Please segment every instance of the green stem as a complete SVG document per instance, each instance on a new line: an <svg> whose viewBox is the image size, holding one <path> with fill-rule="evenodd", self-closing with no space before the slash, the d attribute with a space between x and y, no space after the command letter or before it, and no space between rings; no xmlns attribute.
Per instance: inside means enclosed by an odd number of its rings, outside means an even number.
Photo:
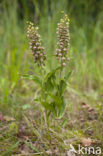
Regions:
<svg viewBox="0 0 103 156"><path fill-rule="evenodd" d="M60 59L61 69L60 67L59 79L59 96L60 94L60 84L62 76L62 69L63 71L62 65L62 61Z"/></svg>
<svg viewBox="0 0 103 156"><path fill-rule="evenodd" d="M41 94L41 100L45 101L46 103L46 96L45 91L43 87L43 85L44 81L43 83L44 75L43 71L44 73L44 71L41 65L40 68L41 72L40 70L41 73L42 81ZM45 108L44 115L43 114L44 118L44 119L46 123L46 127L48 125L48 121L47 112Z"/></svg>

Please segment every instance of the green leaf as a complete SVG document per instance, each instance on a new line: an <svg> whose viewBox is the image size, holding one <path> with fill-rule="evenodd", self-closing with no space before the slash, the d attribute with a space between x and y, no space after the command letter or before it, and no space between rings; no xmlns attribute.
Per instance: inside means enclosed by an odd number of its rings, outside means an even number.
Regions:
<svg viewBox="0 0 103 156"><path fill-rule="evenodd" d="M41 101L42 105L44 106L46 110L52 110L52 103L47 102L45 101Z"/></svg>
<svg viewBox="0 0 103 156"><path fill-rule="evenodd" d="M61 97L57 95L55 95L49 94L54 102L56 107L59 107L57 108L61 107L62 101Z"/></svg>
<svg viewBox="0 0 103 156"><path fill-rule="evenodd" d="M60 95L62 95L63 94L65 90L67 85L65 80L62 79L60 82L60 84L58 88L59 88Z"/></svg>
<svg viewBox="0 0 103 156"><path fill-rule="evenodd" d="M63 95L61 99L62 101L60 108L59 106L58 108L55 102L54 103L54 108L55 108L53 112L54 117L58 118L58 119L62 118L65 112L65 105L66 107L65 101Z"/></svg>
<svg viewBox="0 0 103 156"><path fill-rule="evenodd" d="M39 98L34 98L34 101L37 102L41 102L41 99Z"/></svg>
<svg viewBox="0 0 103 156"><path fill-rule="evenodd" d="M48 73L47 74L45 78L44 77L44 81L48 81L46 80L48 79L54 75L55 75L56 71L62 68L61 67L60 65L58 68L57 66L57 68L53 70Z"/></svg>
<svg viewBox="0 0 103 156"><path fill-rule="evenodd" d="M56 79L55 75L56 71L60 69L62 67L57 67L57 68L53 70L48 73L47 74L44 79L44 85L43 85L45 89L45 90L50 92L53 91L53 90L56 85Z"/></svg>
<svg viewBox="0 0 103 156"><path fill-rule="evenodd" d="M44 83L44 87L46 91L53 91L54 87L54 85L52 81L52 77L50 78Z"/></svg>
<svg viewBox="0 0 103 156"><path fill-rule="evenodd" d="M21 78L26 78L27 79L32 80L37 83L37 84L42 85L42 82L40 76L36 75L32 75L26 74L21 76L23 77Z"/></svg>
<svg viewBox="0 0 103 156"><path fill-rule="evenodd" d="M71 75L73 71L70 71L65 77L64 79L67 80L68 80L68 79Z"/></svg>

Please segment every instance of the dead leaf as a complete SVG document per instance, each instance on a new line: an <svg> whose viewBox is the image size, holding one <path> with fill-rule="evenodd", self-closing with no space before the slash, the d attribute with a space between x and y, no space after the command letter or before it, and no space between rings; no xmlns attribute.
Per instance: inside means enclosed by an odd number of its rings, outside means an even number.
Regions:
<svg viewBox="0 0 103 156"><path fill-rule="evenodd" d="M81 141L83 146L90 146L93 142L91 138L85 139L87 138L83 138L82 141Z"/></svg>
<svg viewBox="0 0 103 156"><path fill-rule="evenodd" d="M91 107L89 107L88 110L89 112L93 112L95 110Z"/></svg>
<svg viewBox="0 0 103 156"><path fill-rule="evenodd" d="M16 120L12 117L8 116L4 116L4 120L8 122L10 121L14 121Z"/></svg>
<svg viewBox="0 0 103 156"><path fill-rule="evenodd" d="M84 102L82 102L81 106L82 104L82 108L88 108L88 105Z"/></svg>

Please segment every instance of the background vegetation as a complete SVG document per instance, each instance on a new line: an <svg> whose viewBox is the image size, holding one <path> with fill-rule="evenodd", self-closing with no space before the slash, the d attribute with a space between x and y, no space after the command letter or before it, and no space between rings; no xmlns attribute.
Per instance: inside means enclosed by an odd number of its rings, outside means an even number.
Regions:
<svg viewBox="0 0 103 156"><path fill-rule="evenodd" d="M102 45L103 37L103 1L101 0L38 0L1 0L0 3L0 109L6 121L10 119L9 123L1 123L0 146L2 147L0 152L11 156L11 152L15 153L17 152L20 139L12 133L12 129L18 133L21 119L24 119L29 128L34 132L34 122L36 126L35 135L40 141L38 149L44 153L50 149L53 153L52 143L46 142L50 139L52 142L54 135L56 138L53 143L57 145L58 149L62 149L62 152L68 150L63 141L69 138L76 138L71 142L74 144L83 137L89 137L90 134L86 130L91 129L92 137L97 143L99 142L101 146L103 142L101 127L103 128L102 119L103 121L103 107L102 109L103 101L103 43ZM44 129L43 124L43 115L39 114L40 118L37 117L41 109L38 105L35 105L33 99L34 95L38 94L38 89L34 82L22 79L20 75L29 73L32 74L36 70L33 62L33 58L29 49L28 40L26 36L27 26L27 21L32 21L41 28L39 30L41 34L43 43L46 48L46 53L50 59L55 52L56 46L56 30L57 24L62 16L61 11L67 13L70 19L70 49L69 51L71 60L70 63L70 70L74 70L69 81L68 89L65 95L67 103L67 107L65 116L62 121L51 121L52 129L46 131L48 135L44 137L44 134L40 135ZM51 70L55 65L55 61L48 59L48 66ZM37 152L38 150L31 144L29 145L33 151ZM31 119L34 121L33 126L29 123ZM11 117L16 121L11 122ZM27 113L30 119L26 118ZM81 123L81 119L83 119L84 123ZM40 144L45 144L45 149L44 146ZM93 112L91 114L90 108ZM66 131L64 134L63 129ZM6 127L5 132L4 127ZM14 150L15 147L17 151Z"/></svg>

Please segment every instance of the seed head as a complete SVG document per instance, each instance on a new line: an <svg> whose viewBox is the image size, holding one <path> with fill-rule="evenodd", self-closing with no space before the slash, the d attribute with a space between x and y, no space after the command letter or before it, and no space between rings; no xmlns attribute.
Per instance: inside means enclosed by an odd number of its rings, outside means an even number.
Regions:
<svg viewBox="0 0 103 156"><path fill-rule="evenodd" d="M28 26L27 32L27 36L30 40L30 44L29 42L30 46L30 48L34 57L35 64L36 62L38 66L46 65L44 63L44 62L46 59L45 50L44 52L44 47L40 46L43 44L41 44L40 35L38 33L38 27L34 27L34 24L30 22Z"/></svg>

